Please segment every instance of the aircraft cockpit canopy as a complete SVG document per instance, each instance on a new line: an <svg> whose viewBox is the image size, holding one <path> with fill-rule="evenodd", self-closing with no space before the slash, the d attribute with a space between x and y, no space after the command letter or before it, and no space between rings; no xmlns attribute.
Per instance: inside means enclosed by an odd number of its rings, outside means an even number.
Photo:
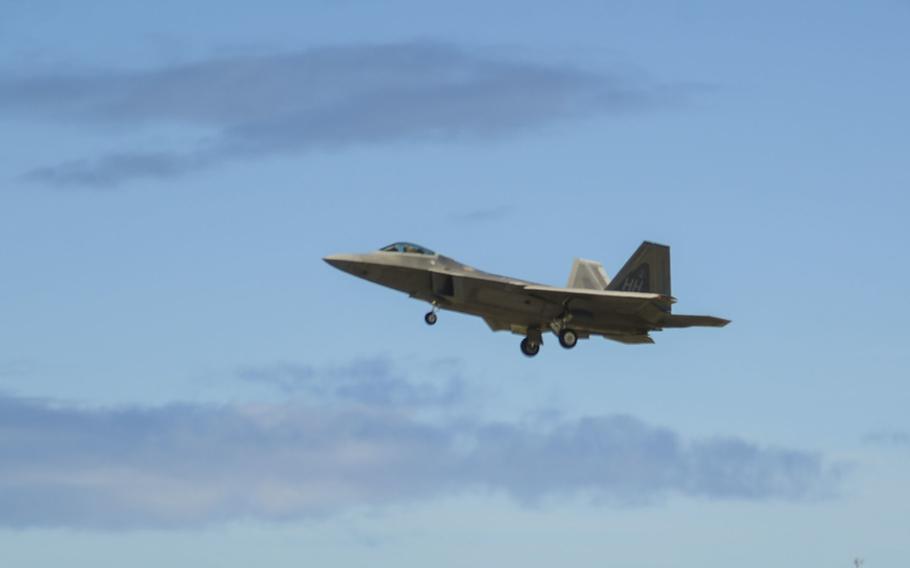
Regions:
<svg viewBox="0 0 910 568"><path fill-rule="evenodd" d="M417 254L432 255L436 254L433 251L413 243L403 242L397 242L382 248L380 251L385 252L415 253Z"/></svg>

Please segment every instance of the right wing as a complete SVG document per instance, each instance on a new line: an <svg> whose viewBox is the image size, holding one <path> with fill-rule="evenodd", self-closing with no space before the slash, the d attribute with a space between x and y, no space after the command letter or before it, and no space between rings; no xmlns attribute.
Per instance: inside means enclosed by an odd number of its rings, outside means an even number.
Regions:
<svg viewBox="0 0 910 568"><path fill-rule="evenodd" d="M650 322L655 322L666 315L675 301L672 297L656 293L644 292L628 292L605 290L562 288L534 285L528 285L523 288L532 295L566 307L572 310L579 310L595 314L599 312L609 312L610 314L635 316Z"/></svg>

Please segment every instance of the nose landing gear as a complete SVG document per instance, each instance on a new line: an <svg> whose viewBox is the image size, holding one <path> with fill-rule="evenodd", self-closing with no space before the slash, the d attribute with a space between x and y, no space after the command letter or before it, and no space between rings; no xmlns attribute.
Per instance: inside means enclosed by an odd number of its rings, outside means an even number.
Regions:
<svg viewBox="0 0 910 568"><path fill-rule="evenodd" d="M438 319L437 315L438 307L437 303L432 301L432 307L431 311L425 314L424 319L427 325L431 326L436 324Z"/></svg>

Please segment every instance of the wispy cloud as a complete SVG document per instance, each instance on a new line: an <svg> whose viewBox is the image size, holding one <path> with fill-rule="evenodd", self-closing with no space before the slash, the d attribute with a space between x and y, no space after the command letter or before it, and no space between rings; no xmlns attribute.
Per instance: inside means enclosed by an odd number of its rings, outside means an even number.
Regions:
<svg viewBox="0 0 910 568"><path fill-rule="evenodd" d="M867 433L863 438L864 443L872 445L896 447L906 447L910 448L910 432L899 430L879 430Z"/></svg>
<svg viewBox="0 0 910 568"><path fill-rule="evenodd" d="M712 499L800 499L823 493L836 479L836 474L816 453L766 448L736 438L687 441L671 430L649 425L633 417L618 415L539 422L491 422L477 419L421 420L397 408L360 404L175 405L160 407L84 408L42 400L0 396L0 525L9 527L52 526L104 529L199 526L243 517L276 521L333 515L353 507L376 507L477 491L490 491L509 495L522 503L538 502L554 496L585 495L610 503L636 504L675 493Z"/></svg>
<svg viewBox="0 0 910 568"><path fill-rule="evenodd" d="M63 120L91 125L120 125L135 128L157 124L182 125L204 129L209 134L190 142L188 151L126 151L38 167L24 175L29 179L55 185L112 186L137 178L169 178L227 161L277 154L395 141L497 138L569 118L604 113L621 113L668 104L681 96L680 87L652 85L637 79L588 72L573 67L514 60L440 43L413 42L400 44L323 47L292 53L223 58L152 70L44 74L0 79L0 111L46 120Z"/></svg>
<svg viewBox="0 0 910 568"><path fill-rule="evenodd" d="M275 387L287 394L297 394L332 401L347 401L370 405L422 407L435 406L450 406L463 403L466 392L466 383L451 365L446 365L451 372L443 379L415 381L404 374L390 359L379 357L359 359L346 364L319 368L314 366L288 362L265 366L252 366L241 369L238 374L241 379L249 382Z"/></svg>

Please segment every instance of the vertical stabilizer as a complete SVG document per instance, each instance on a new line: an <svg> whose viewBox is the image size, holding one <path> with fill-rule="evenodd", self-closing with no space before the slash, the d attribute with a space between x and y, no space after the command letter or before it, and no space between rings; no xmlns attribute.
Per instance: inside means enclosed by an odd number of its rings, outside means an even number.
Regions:
<svg viewBox="0 0 910 568"><path fill-rule="evenodd" d="M603 290L607 288L610 280L601 263L594 261L582 259L575 259L570 275L567 286L569 288L577 288Z"/></svg>
<svg viewBox="0 0 910 568"><path fill-rule="evenodd" d="M671 296L670 261L669 246L646 242L642 243L636 251L625 264L607 288L608 290L638 292L648 292Z"/></svg>

